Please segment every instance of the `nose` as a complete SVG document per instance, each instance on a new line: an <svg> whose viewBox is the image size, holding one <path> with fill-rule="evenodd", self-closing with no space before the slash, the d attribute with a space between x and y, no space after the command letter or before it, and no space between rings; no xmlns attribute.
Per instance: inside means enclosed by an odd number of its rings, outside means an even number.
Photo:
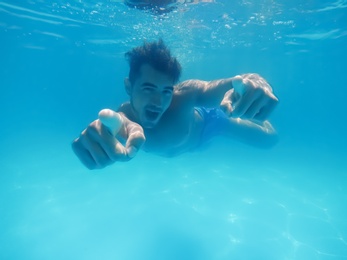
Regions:
<svg viewBox="0 0 347 260"><path fill-rule="evenodd" d="M162 106L162 95L158 92L154 93L153 94L153 95L151 99L151 103L153 106L160 107Z"/></svg>

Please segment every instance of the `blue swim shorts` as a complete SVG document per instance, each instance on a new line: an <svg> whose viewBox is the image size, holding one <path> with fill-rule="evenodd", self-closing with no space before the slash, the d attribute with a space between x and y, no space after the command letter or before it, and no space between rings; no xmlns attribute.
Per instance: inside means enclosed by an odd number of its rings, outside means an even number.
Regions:
<svg viewBox="0 0 347 260"><path fill-rule="evenodd" d="M199 107L195 107L195 109L200 115L203 119L204 120L204 124L200 140L200 146L208 141L213 137L222 134L222 133L226 128L229 123L229 119L225 113L219 108L211 108Z"/></svg>

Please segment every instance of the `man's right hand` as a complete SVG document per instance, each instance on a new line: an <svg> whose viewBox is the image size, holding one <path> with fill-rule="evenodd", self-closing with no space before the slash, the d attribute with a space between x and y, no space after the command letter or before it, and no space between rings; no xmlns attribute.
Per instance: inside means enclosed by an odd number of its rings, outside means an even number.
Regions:
<svg viewBox="0 0 347 260"><path fill-rule="evenodd" d="M145 141L143 129L140 125L131 121L119 113L109 109L104 109L99 112L99 119L94 121L84 130L78 138L73 141L72 145L72 149L83 164L89 169L101 169L117 161L128 161L134 157ZM116 137L121 137L126 140L125 147Z"/></svg>

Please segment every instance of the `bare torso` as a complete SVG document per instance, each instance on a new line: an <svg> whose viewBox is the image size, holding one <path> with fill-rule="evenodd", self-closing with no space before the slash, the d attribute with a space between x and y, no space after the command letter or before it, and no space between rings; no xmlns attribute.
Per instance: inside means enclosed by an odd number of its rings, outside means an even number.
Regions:
<svg viewBox="0 0 347 260"><path fill-rule="evenodd" d="M184 96L176 94L173 97L172 103L168 109L163 115L158 124L152 128L144 128L144 133L146 138L146 142L142 147L143 150L160 155L171 157L196 148L199 144L203 127L203 120L199 113L194 108L193 104ZM135 122L132 109L130 103L124 103L119 111L124 113L128 119Z"/></svg>
<svg viewBox="0 0 347 260"><path fill-rule="evenodd" d="M173 112L164 114L162 119L156 128L148 129L144 129L146 138L146 142L144 145L144 150L166 156L174 156L193 149L199 144L203 125L203 121L200 115L193 108L191 111L187 111L183 114Z"/></svg>

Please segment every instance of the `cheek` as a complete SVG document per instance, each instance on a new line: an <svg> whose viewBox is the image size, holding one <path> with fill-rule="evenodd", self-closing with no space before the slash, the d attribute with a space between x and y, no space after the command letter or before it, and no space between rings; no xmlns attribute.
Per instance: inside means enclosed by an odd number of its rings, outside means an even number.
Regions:
<svg viewBox="0 0 347 260"><path fill-rule="evenodd" d="M137 93L138 94L132 95L131 100L131 102L133 106L137 111L137 112L141 112L139 111L145 106L147 102L147 98L144 96Z"/></svg>
<svg viewBox="0 0 347 260"><path fill-rule="evenodd" d="M164 103L166 108L168 108L170 105L172 100L172 96L173 95L164 97L163 102Z"/></svg>

